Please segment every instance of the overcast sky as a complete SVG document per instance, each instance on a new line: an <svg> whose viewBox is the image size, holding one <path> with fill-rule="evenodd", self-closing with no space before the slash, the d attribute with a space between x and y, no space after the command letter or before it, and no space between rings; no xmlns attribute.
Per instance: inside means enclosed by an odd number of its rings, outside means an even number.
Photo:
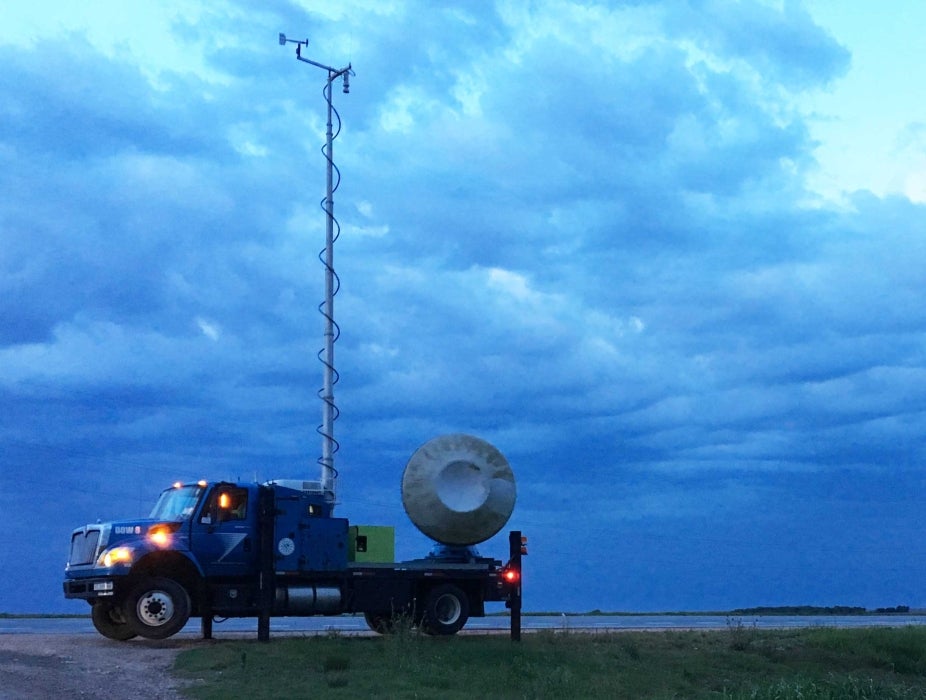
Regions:
<svg viewBox="0 0 926 700"><path fill-rule="evenodd" d="M506 454L518 479L518 502L510 524L529 535L524 604L531 610L705 610L757 605L926 605L926 517L923 506L926 416L926 99L915 78L923 63L926 6L917 0L851 1L401 2L116 1L85 3L38 1L5 7L0 40L0 505L5 524L0 612L86 611L84 603L63 600L60 586L71 529L87 522L146 515L161 489L180 479L317 477L322 271L316 256L324 241L324 71L296 61L293 45L278 46L278 32L311 41L304 55L332 67L353 66L350 94L333 93L344 124L333 151L343 178L334 205L343 230L334 255L342 286L335 309L343 332L337 346L339 514L355 523L396 524L399 557L421 556L430 546L404 516L398 489L404 464L419 445L440 433L472 432ZM506 556L505 534L480 546L483 554Z"/></svg>

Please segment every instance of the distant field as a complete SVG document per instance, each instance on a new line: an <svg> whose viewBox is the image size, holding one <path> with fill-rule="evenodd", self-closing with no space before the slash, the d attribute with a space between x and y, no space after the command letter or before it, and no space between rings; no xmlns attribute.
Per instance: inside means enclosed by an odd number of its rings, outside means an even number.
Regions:
<svg viewBox="0 0 926 700"><path fill-rule="evenodd" d="M688 632L634 632L591 634L544 631L524 635L519 644L502 635L429 638L407 629L386 637L352 638L337 636L275 639L266 644L253 641L221 641L180 653L174 673L190 681L189 696L206 700L230 697L265 698L484 698L729 698L733 699L846 698L889 700L896 698L926 698L926 627L847 629L819 628L782 631L761 631L733 620L725 630Z"/></svg>

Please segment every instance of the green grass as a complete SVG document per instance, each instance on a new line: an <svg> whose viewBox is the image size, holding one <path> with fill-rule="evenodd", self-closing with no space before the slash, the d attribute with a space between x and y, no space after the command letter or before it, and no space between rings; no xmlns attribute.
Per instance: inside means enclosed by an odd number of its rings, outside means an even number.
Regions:
<svg viewBox="0 0 926 700"><path fill-rule="evenodd" d="M190 681L188 696L195 698L368 698L670 698L789 699L856 698L861 699L926 698L926 627L762 631L732 621L724 631L627 632L596 634L544 631L526 634L518 645L502 635L469 635L446 638L427 638L407 629L390 636L368 638L329 636L273 639L268 643L249 641L208 642L178 655L174 673Z"/></svg>

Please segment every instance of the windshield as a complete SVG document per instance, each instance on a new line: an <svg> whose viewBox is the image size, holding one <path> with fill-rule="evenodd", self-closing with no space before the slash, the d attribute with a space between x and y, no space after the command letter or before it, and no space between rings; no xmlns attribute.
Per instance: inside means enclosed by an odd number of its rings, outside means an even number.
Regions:
<svg viewBox="0 0 926 700"><path fill-rule="evenodd" d="M168 489L162 492L155 506L150 515L151 519L166 520L184 520L190 518L204 489L198 485L186 485Z"/></svg>

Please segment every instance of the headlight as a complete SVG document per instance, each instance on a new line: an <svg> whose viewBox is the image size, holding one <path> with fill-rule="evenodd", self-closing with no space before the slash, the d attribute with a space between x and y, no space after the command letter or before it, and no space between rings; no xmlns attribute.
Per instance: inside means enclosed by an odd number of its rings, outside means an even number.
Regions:
<svg viewBox="0 0 926 700"><path fill-rule="evenodd" d="M128 547L116 547L105 551L100 558L99 562L103 567L108 568L123 563L127 564L132 562L133 555L133 550Z"/></svg>

